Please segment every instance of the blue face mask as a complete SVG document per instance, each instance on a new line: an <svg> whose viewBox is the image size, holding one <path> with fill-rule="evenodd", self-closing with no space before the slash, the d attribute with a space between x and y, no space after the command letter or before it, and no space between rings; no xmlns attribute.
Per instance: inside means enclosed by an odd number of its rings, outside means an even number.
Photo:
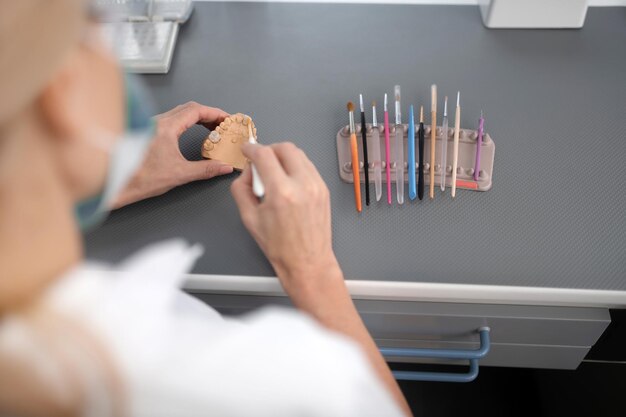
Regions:
<svg viewBox="0 0 626 417"><path fill-rule="evenodd" d="M151 107L148 100L144 99L147 95L143 86L139 84L137 80L127 75L125 79L126 97L126 131L111 145L102 145L102 143L113 143L108 141L98 142L98 146L110 153L109 167L105 184L100 194L77 203L75 207L75 215L82 230L86 230L94 227L104 221L114 201L140 167L143 161L146 152L154 133L154 129L151 117Z"/></svg>

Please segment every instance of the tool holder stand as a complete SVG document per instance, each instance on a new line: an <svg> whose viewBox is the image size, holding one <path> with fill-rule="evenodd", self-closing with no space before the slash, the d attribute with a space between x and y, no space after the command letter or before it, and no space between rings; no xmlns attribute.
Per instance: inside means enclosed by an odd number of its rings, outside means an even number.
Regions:
<svg viewBox="0 0 626 417"><path fill-rule="evenodd" d="M484 133L481 148L481 162L478 181L474 181L473 176L476 157L476 148L478 140L478 134L477 130L460 129L459 138L457 173L457 189L466 189L476 191L488 191L492 186L495 146L494 142L488 133ZM336 135L339 169L340 176L344 182L354 183L351 160L349 126L345 125ZM452 170L454 127L448 127L447 145L446 182L446 187L452 187ZM425 126L424 155L424 181L427 186L430 182L430 143L431 125ZM440 153L442 128L438 125L436 139L435 178L436 187L439 187L442 170L439 159ZM380 125L376 127L379 131L381 155L382 181L386 183L385 142L384 126ZM390 161L391 179L394 180L396 167L394 160L393 142L395 138L395 125L391 125L390 130ZM356 132L359 151L360 172L363 173L363 162L361 136L361 125L356 125ZM403 123L404 137L404 171L407 172L407 157L408 125ZM416 163L415 172L416 178L419 165L418 124L416 124L415 147ZM369 155L373 154L371 148L373 127L370 123L366 124ZM369 160L369 175L370 183L374 183L374 161ZM361 182L364 182L364 175L360 174ZM405 175L405 182L408 182L408 175Z"/></svg>

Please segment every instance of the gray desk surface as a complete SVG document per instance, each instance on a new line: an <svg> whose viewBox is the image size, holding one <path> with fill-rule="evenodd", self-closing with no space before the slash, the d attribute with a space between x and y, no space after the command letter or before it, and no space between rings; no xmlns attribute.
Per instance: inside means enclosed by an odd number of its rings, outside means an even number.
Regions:
<svg viewBox="0 0 626 417"><path fill-rule="evenodd" d="M162 112L189 99L254 116L263 143L291 139L308 153L328 184L332 195L334 247L348 279L518 286L626 290L626 8L590 8L583 30L489 30L483 27L477 6L418 6L198 3L190 21L182 27L170 74L146 76ZM497 142L493 190L485 193L461 191L455 201L439 194L434 201L410 202L402 206L375 203L359 215L354 212L352 186L339 180L334 140L336 131L346 123L345 103L363 92L367 101L381 99L397 83L402 85L405 114L409 103L429 105L429 84L437 82L441 97L462 90L462 127L474 126L482 108L486 117L486 128ZM195 267L194 273L209 274L270 276L274 273L241 224L228 188L234 176L186 185L165 195L116 211L102 228L86 236L88 257L115 261L148 243L177 236L206 245L207 253ZM186 157L197 160L205 129L196 126L183 137L181 147Z"/></svg>

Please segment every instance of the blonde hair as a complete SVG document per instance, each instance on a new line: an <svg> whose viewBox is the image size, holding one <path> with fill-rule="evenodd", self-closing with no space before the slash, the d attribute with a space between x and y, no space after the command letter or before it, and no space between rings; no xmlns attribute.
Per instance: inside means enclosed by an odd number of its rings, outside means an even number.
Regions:
<svg viewBox="0 0 626 417"><path fill-rule="evenodd" d="M107 405L107 415L122 416L127 413L122 381L110 356L99 339L76 320L44 307L36 294L43 292L43 285L31 287L33 298L27 305L0 305L0 415L65 417L91 414L94 397L87 384L96 381ZM0 1L0 99L0 145L26 110L30 108L50 80L61 67L70 51L80 39L87 25L86 10L83 0L17 0L13 1ZM49 378L43 375L46 366L57 370L61 378L56 381L67 388L64 396L54 390ZM17 339L30 346L30 351L9 348ZM37 363L29 353L42 360ZM22 336L11 339L15 332Z"/></svg>
<svg viewBox="0 0 626 417"><path fill-rule="evenodd" d="M34 101L47 82L60 67L67 53L80 37L86 24L84 3L80 0L20 0L18 1L0 1L0 93L2 97L0 101L0 127Z"/></svg>

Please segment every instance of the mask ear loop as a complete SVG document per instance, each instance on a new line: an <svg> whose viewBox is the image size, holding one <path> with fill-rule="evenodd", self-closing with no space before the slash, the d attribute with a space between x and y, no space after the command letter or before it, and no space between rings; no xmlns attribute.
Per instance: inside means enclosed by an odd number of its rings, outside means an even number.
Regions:
<svg viewBox="0 0 626 417"><path fill-rule="evenodd" d="M104 181L102 192L75 204L75 216L79 224L81 230L86 231L90 230L105 220L108 215L107 207L103 207L108 186L113 167L112 168L114 148L118 145L120 139L115 140L114 135L108 134L99 129L94 129L94 133L85 137L84 142L105 153L108 154L107 172Z"/></svg>

